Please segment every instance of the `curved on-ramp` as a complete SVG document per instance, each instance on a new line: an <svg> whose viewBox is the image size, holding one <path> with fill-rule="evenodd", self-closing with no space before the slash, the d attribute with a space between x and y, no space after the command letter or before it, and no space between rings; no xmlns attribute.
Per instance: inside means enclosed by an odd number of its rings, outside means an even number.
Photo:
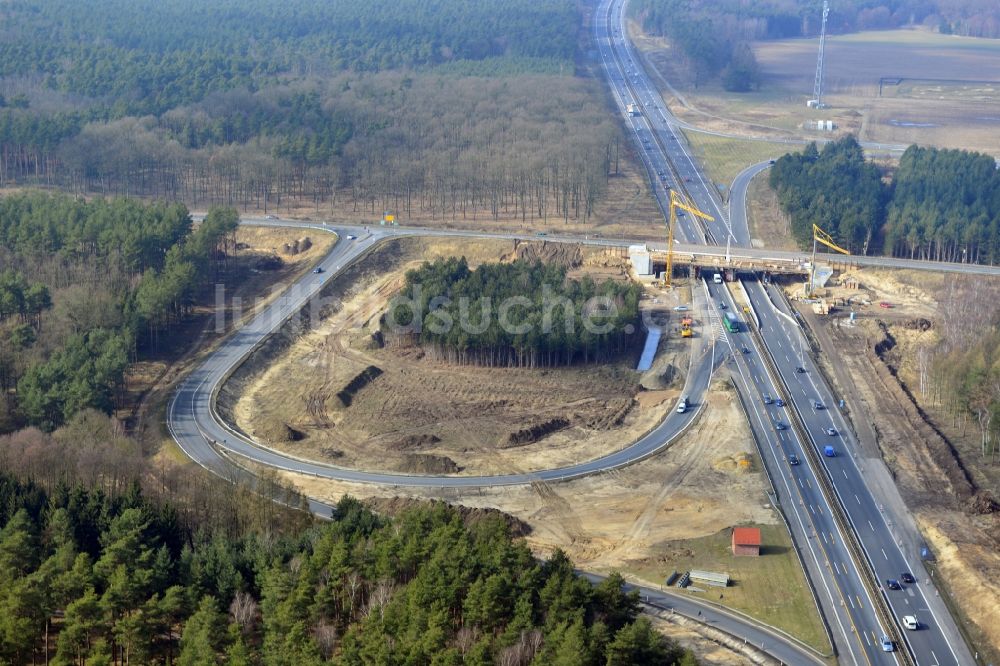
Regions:
<svg viewBox="0 0 1000 666"><path fill-rule="evenodd" d="M339 233L341 239L360 234L361 238L353 241L338 240L331 253L318 264L325 270L319 275L311 273L291 285L285 293L227 339L213 352L181 383L169 405L167 419L171 434L186 454L207 469L225 475L229 473L227 462L217 450L274 468L334 480L392 486L459 488L529 484L564 480L602 472L635 463L663 449L690 425L700 410L694 409L682 414L673 411L649 433L621 449L598 458L562 467L531 472L496 475L419 475L369 471L334 466L296 457L264 446L243 434L222 418L215 407L216 396L223 383L267 338L321 298L327 276L336 274L379 242L401 235L413 235L413 231L381 230L366 235L361 229L342 227L328 229ZM714 345L708 344L706 349L694 353L684 391L695 406L701 405L715 364Z"/></svg>
<svg viewBox="0 0 1000 666"><path fill-rule="evenodd" d="M235 430L218 415L213 404L219 387L244 360L265 340L321 294L325 279L311 273L290 286L288 290L245 326L232 334L183 381L169 403L167 417L169 431L182 450L198 464L227 480L257 483L257 477L221 454L220 450L262 465L325 478L390 486L406 486L467 488L565 480L633 464L663 449L690 425L704 406L703 397L718 359L708 334L700 338L705 348L694 350L684 391L698 407L682 415L672 411L653 431L621 450L593 460L564 467L528 473L487 476L422 476L371 472L334 467L300 459L261 446ZM639 590L646 603L687 616L752 644L783 663L825 663L813 650L798 641L748 617L739 616L727 610L648 587L629 586ZM346 240L347 234L362 236L356 241L340 240L320 263L325 276L340 270L372 248L377 242L415 233L407 230L379 230L370 234L356 227L327 228ZM307 508L320 516L330 516L331 505L310 498ZM304 226L323 229L325 225L282 223L286 226ZM288 504L288 500L277 496L275 500Z"/></svg>

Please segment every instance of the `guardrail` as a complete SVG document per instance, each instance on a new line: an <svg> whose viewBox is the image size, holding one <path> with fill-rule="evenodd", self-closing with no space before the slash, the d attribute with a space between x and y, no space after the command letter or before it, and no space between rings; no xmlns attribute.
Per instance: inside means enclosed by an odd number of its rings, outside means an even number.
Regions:
<svg viewBox="0 0 1000 666"><path fill-rule="evenodd" d="M770 353L761 355L770 374L789 399L791 409L789 421L800 440L810 445L802 447L804 455L808 457L816 478L827 501L835 521L851 556L875 611L889 638L902 649L896 653L902 657L901 661L908 666L916 666L915 656L908 642L904 640L902 632L884 594L871 562L859 539L841 498L834 485L829 471L820 456L818 444L806 428L787 384L771 358ZM763 337L757 329L752 329L751 333L764 349L768 349Z"/></svg>

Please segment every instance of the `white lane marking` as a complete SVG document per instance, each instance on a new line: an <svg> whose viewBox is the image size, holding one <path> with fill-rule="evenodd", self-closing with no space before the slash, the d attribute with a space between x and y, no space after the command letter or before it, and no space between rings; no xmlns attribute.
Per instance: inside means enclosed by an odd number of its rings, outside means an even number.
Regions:
<svg viewBox="0 0 1000 666"><path fill-rule="evenodd" d="M857 495L858 494L854 494L855 498L859 505L861 504L860 500Z"/></svg>
<svg viewBox="0 0 1000 666"><path fill-rule="evenodd" d="M874 534L875 530L875 529L870 520L868 521L867 521L870 527Z"/></svg>
<svg viewBox="0 0 1000 666"><path fill-rule="evenodd" d="M887 562L888 558L887 555L884 549L881 549L881 551L883 555Z"/></svg>

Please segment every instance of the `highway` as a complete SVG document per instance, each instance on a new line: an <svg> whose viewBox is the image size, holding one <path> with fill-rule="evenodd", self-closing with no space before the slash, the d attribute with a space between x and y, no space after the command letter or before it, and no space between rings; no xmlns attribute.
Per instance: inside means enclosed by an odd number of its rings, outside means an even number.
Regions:
<svg viewBox="0 0 1000 666"><path fill-rule="evenodd" d="M698 406L714 371L723 361L733 369L778 496L832 630L840 657L851 663L897 663L893 655L883 653L874 642L883 631L851 556L843 544L815 474L830 474L843 498L854 498L860 508L851 514L850 501L844 503L855 526L871 527L867 542L862 528L858 533L868 552L884 556L885 565L876 569L890 578L907 569L907 560L899 551L847 451L850 444L847 427L836 425L846 452L815 471L803 455L803 443L793 429L776 429L784 413L762 403L762 395L781 396L780 381L769 374L760 356L762 351L748 331L726 336L711 305L725 302L731 312L737 307L727 286L706 283L699 294L710 327L692 356L685 392ZM680 415L673 413L648 436L605 457L561 468L530 473L475 477L432 477L344 469L300 459L262 447L231 428L215 413L214 396L219 386L256 346L319 295L325 276L306 275L206 359L179 387L168 408L168 422L172 435L187 455L208 469L229 479L238 473L220 451L277 468L328 478L390 486L469 487L563 480L624 466L660 451L690 424L699 409ZM676 125L622 36L621 1L603 2L594 27L611 86L622 107L634 100L643 104L644 114L628 118L652 181L684 189L698 207L715 216L716 222L702 226L685 217L679 220L677 250L719 254L721 249L707 243L732 244L732 255L782 256L790 260L802 259L803 254L750 249L743 199L748 180L768 164L753 165L734 182L728 214L674 129ZM788 364L798 330L786 311L779 313L763 285L747 281L746 294L761 320L764 337L783 381L793 388L794 407L811 433L823 419L839 419L834 409L813 410L805 394L795 395L794 386L816 392L829 407L834 400L808 359L801 360L808 372L799 374ZM894 612L915 609L925 624L924 630L908 634L920 663L973 663L955 656L967 648L951 644L937 627L952 620L931 612L920 585L908 586L894 601ZM321 264L328 277L378 243L397 235L444 235L515 238L523 236L373 227L372 231L296 222L284 224L317 227L359 238L339 241ZM1000 275L1000 268L956 264L952 270ZM605 240L552 237L548 240L605 245L626 244ZM723 352L711 340L721 335L737 353ZM666 188L654 186L659 202L665 207ZM788 465L788 453L797 452L803 464ZM736 623L730 632L739 636L747 627ZM891 266L894 260L870 258L884 263L868 264ZM327 512L328 507L314 502L312 509ZM941 271L941 264L927 262L929 266Z"/></svg>
<svg viewBox="0 0 1000 666"><path fill-rule="evenodd" d="M895 659L861 640L855 627L874 627L879 636L885 633L879 625L877 616L828 506L808 464L794 466L801 468L796 475L786 461L786 449L801 448L783 408L775 405L772 400L780 394L760 356L760 350L744 326L742 331L726 336L734 351L734 374L762 456L778 495L778 505L784 512L830 629L837 653L844 661L855 664L896 663ZM713 190L697 169L689 153L673 133L669 111L660 104L654 104L642 115L655 115L654 120L670 138L661 143L671 160L682 165L677 169L683 181L672 185L683 189L698 208L713 215L715 233L707 233L715 243L721 240L737 246L749 246L749 231L744 219L725 217ZM639 61L625 36L623 4L620 0L604 0L597 19L598 41L606 68ZM617 96L642 102L659 95L641 67L627 72L629 78L608 76L612 84L626 86ZM718 306L717 321L723 311L737 312L738 308L727 286L706 281L702 282L710 301ZM681 227L691 224L691 217L677 219ZM601 36L601 17L608 18ZM739 220L733 227L729 226L729 219ZM691 238L691 233L681 233L680 237Z"/></svg>
<svg viewBox="0 0 1000 666"><path fill-rule="evenodd" d="M761 350L747 330L727 336L737 352L734 366L757 439L792 529L800 525L798 544L806 543L816 565L810 572L842 658L859 664L896 663L896 653L885 653L878 641L882 635L898 636L909 644L917 664L971 663L972 658L942 603L933 604L925 583L907 585L886 595L894 617L882 617L873 606L882 590L863 584L870 566L880 584L916 569L898 548L885 517L869 491L850 451L855 447L850 431L835 405L831 391L803 349L808 349L794 317L781 309L780 295L753 279L740 283L759 323L765 350ZM752 177L769 166L767 161L751 166L738 176L731 191L729 215L724 218L715 193L673 130L675 123L626 38L623 0L604 0L596 19L598 47L617 98L640 105L645 124L630 120L644 155L661 150L677 167L678 178L664 183L684 190L697 206L717 218L706 235L712 240L746 248L750 245L745 206L746 189ZM840 504L861 543L867 562L855 560L831 511L830 501ZM737 306L726 287L705 282L710 301L733 313ZM886 625L912 613L922 622L919 632ZM826 475L838 497L830 500L823 495L817 475ZM794 408L806 431L802 438L786 412ZM771 355L775 377L756 358L761 351ZM789 405L778 408L771 399L781 395ZM826 445L834 445L835 456L822 455ZM805 446L814 447L820 455L806 455ZM656 156L646 158L656 168L660 161ZM688 228L679 236L695 238ZM800 464L788 464L793 453ZM649 142L647 132L658 140Z"/></svg>

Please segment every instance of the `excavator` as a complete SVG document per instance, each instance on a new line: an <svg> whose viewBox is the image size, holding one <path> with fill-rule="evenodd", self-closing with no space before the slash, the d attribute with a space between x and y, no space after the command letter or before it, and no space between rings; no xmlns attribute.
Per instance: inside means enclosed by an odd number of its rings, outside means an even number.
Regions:
<svg viewBox="0 0 1000 666"><path fill-rule="evenodd" d="M674 248L674 228L678 211L685 211L708 222L715 222L714 217L700 211L682 194L676 190L670 189L670 201L668 227L668 237L667 258L665 276L665 286L670 288L672 277L672 267Z"/></svg>

